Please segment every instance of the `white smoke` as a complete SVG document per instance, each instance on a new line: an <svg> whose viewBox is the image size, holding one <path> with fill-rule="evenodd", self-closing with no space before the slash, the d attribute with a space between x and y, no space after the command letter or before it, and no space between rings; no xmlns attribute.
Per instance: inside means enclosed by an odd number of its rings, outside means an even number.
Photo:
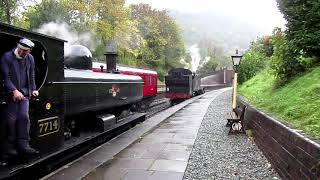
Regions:
<svg viewBox="0 0 320 180"><path fill-rule="evenodd" d="M195 44L191 46L190 47L189 49L192 61L191 62L191 68L193 72L197 72L196 71L198 68L200 63L201 57L199 52L199 48L197 44Z"/></svg>
<svg viewBox="0 0 320 180"><path fill-rule="evenodd" d="M58 38L68 41L65 45L64 47L65 55L68 55L70 51L70 46L76 44L85 46L91 50L91 51L95 49L95 48L98 43L94 40L94 33L92 32L78 33L72 30L70 26L67 23L63 22L49 22L49 23L42 25L39 29L35 30L40 33L44 34Z"/></svg>

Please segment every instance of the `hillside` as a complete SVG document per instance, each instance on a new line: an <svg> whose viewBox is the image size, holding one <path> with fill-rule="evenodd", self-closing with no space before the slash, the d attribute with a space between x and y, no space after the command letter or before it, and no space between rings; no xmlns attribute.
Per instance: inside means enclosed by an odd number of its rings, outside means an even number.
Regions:
<svg viewBox="0 0 320 180"><path fill-rule="evenodd" d="M263 72L254 77L240 86L239 90L241 95L247 98L250 103L256 107L261 109L282 122L296 129L301 130L305 134L311 138L320 139L320 67L317 67L302 75L297 77L281 88L274 88L275 78L266 71Z"/></svg>
<svg viewBox="0 0 320 180"><path fill-rule="evenodd" d="M199 43L199 40L206 38L214 39L218 44L224 48L225 52L229 52L234 53L235 48L243 49L247 49L251 42L258 36L263 33L251 24L229 17L213 13L194 13L196 14L189 13L173 12L175 11L171 12L171 16L176 19L179 25L181 26L186 42L189 46Z"/></svg>

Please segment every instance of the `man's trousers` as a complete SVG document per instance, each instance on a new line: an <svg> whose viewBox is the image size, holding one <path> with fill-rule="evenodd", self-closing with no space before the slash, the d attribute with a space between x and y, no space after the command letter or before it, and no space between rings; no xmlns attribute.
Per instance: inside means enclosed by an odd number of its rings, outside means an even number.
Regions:
<svg viewBox="0 0 320 180"><path fill-rule="evenodd" d="M30 140L29 133L30 126L29 113L29 101L26 97L26 99L20 101L12 102L8 102L5 115L6 117L8 130L7 131L8 135L8 139L10 143L16 144L18 148L23 149L27 148L29 145L29 138Z"/></svg>

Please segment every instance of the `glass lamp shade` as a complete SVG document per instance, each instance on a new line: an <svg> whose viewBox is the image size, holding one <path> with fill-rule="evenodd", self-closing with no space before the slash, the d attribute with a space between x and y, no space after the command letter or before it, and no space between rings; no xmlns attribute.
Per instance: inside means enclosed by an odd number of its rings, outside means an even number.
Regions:
<svg viewBox="0 0 320 180"><path fill-rule="evenodd" d="M239 66L240 64L240 63L242 56L236 55L232 56L230 57L232 57L233 65L235 66Z"/></svg>

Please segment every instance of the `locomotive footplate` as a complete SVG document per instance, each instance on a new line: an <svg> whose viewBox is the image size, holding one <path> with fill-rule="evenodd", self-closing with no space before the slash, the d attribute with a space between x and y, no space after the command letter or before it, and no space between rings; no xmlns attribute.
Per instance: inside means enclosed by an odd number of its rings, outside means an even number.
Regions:
<svg viewBox="0 0 320 180"><path fill-rule="evenodd" d="M57 151L51 154L43 155L39 158L29 158L27 163L23 164L8 166L4 167L0 167L0 179L38 179L44 176L67 163L67 162L72 160L88 152L98 146L113 138L124 131L128 129L128 127L132 127L132 124L136 124L145 120L146 113L134 113L122 119L110 129L101 133L97 132L85 137L79 137L77 141L67 141L64 147ZM54 123L55 118L51 118L40 122L49 124L48 125L49 130L50 122ZM47 126L45 125L38 125L41 126Z"/></svg>

